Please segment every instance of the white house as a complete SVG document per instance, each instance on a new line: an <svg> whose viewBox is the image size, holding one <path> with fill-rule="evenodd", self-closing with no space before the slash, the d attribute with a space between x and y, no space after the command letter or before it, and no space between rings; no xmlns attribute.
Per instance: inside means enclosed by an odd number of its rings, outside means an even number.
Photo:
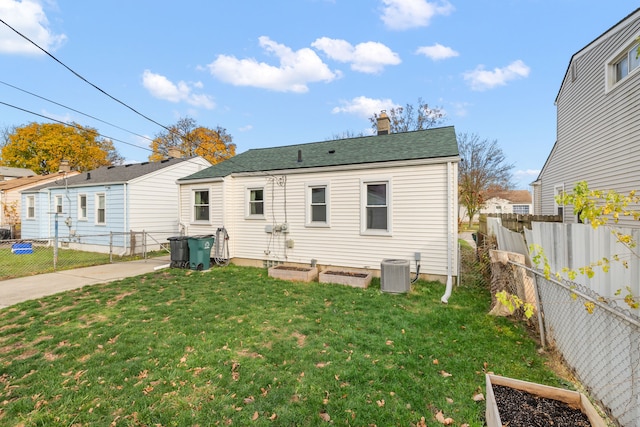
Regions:
<svg viewBox="0 0 640 427"><path fill-rule="evenodd" d="M229 249L232 262L245 265L268 266L282 262L307 265L316 263L320 270L331 266L358 268L379 272L382 259L404 259L410 261L412 272L416 271L416 258L420 259L420 273L428 278L446 281L457 275L457 183L459 158L455 131L452 126L419 131L372 136L251 150L197 173L180 179L180 217L188 235L213 234L223 226L230 236Z"/></svg>
<svg viewBox="0 0 640 427"><path fill-rule="evenodd" d="M21 218L23 239L48 239L54 237L57 223L58 239L72 247L99 252L108 252L110 243L118 247L118 254L128 254L134 245L126 236L130 231L156 234L155 240L146 242L154 247L166 242L167 237L180 233L178 204L179 192L176 180L209 167L211 163L200 157L188 158L173 158L155 162L147 162L103 167L22 191L22 209ZM120 236L114 243L113 234Z"/></svg>
<svg viewBox="0 0 640 427"><path fill-rule="evenodd" d="M577 182L585 180L591 189L612 190L626 194L632 190L640 190L640 102L640 60L638 56L638 38L640 34L640 9L636 9L571 57L555 102L557 109L557 140L537 179L533 184L535 212L545 215L563 214L565 222L578 222L572 207L559 206L554 199L557 194L571 191ZM637 222L623 217L619 225L638 226Z"/></svg>

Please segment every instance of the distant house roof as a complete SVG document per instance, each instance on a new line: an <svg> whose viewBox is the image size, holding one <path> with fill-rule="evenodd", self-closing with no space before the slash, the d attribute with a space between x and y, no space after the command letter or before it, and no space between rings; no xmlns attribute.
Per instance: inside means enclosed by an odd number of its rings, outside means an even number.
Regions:
<svg viewBox="0 0 640 427"><path fill-rule="evenodd" d="M37 175L32 170L24 168L20 168L0 166L0 179L3 179L3 177L16 178L27 177Z"/></svg>
<svg viewBox="0 0 640 427"><path fill-rule="evenodd" d="M454 157L459 155L455 131L453 126L418 131L361 137L250 150L203 170L178 180L182 182L193 180L223 177L235 173L272 171L361 164L409 160Z"/></svg>
<svg viewBox="0 0 640 427"><path fill-rule="evenodd" d="M512 203L531 204L532 202L532 197L530 192L526 190L509 190L507 191L495 191L487 194L486 199L489 200L493 198L498 198L509 201Z"/></svg>
<svg viewBox="0 0 640 427"><path fill-rule="evenodd" d="M54 188L64 186L71 187L93 185L101 185L125 183L142 176L182 162L190 160L189 158L171 158L162 161L152 162L135 163L117 166L105 166L67 178L66 181L59 179L53 182L29 189L28 191L38 191L45 188Z"/></svg>
<svg viewBox="0 0 640 427"><path fill-rule="evenodd" d="M32 187L46 181L52 181L64 178L65 172L57 172L59 173L44 175L38 175L26 177L18 178L10 180L4 181L0 181L0 191L8 191L17 189L23 187ZM76 175L80 172L67 172L68 176Z"/></svg>

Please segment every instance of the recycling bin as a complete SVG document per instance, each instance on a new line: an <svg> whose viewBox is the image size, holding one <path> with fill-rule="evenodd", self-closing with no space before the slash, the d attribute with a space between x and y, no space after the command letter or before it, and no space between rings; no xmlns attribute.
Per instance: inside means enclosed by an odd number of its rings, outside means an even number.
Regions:
<svg viewBox="0 0 640 427"><path fill-rule="evenodd" d="M167 239L170 243L170 251L171 257L170 268L189 268L189 253L188 236L174 236Z"/></svg>
<svg viewBox="0 0 640 427"><path fill-rule="evenodd" d="M210 267L210 255L214 240L213 235L199 235L197 236L191 236L188 238L189 256L189 267L193 270L208 270Z"/></svg>

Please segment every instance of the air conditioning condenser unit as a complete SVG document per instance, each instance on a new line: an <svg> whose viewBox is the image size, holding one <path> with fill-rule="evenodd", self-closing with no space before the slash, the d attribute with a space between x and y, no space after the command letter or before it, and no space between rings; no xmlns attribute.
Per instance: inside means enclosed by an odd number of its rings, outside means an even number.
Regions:
<svg viewBox="0 0 640 427"><path fill-rule="evenodd" d="M411 283L410 274L410 263L408 260L398 259L384 259L381 264L381 291L391 293L405 293L410 292Z"/></svg>

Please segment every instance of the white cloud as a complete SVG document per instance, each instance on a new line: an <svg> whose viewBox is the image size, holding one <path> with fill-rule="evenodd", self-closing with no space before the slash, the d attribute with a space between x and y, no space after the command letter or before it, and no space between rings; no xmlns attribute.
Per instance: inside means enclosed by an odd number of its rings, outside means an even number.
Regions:
<svg viewBox="0 0 640 427"><path fill-rule="evenodd" d="M341 73L331 71L312 49L306 48L295 51L284 45L276 43L266 36L261 36L259 40L260 46L279 59L279 65L275 66L263 62L259 62L254 59L238 59L232 56L224 55L219 55L215 61L208 65L209 70L213 76L225 82L238 86L250 86L284 92L304 93L309 91L307 84L320 81L329 82L339 77Z"/></svg>
<svg viewBox="0 0 640 427"><path fill-rule="evenodd" d="M541 171L538 169L529 169L525 170L518 170L513 174L519 179L531 178L534 179L538 177Z"/></svg>
<svg viewBox="0 0 640 427"><path fill-rule="evenodd" d="M376 42L368 42L357 44L355 47L345 40L322 37L312 43L313 47L322 51L330 58L339 62L350 63L352 70L367 73L380 73L386 65L397 65L401 63L399 55L383 44Z"/></svg>
<svg viewBox="0 0 640 427"><path fill-rule="evenodd" d="M253 130L253 125L249 124L241 127L239 129L240 132L247 132Z"/></svg>
<svg viewBox="0 0 640 427"><path fill-rule="evenodd" d="M494 88L494 87L506 85L510 81L521 78L525 78L530 74L530 69L522 60L517 60L503 68L496 68L492 70L485 70L483 65L478 66L475 70L467 72L463 74L464 79L469 82L472 90L481 91Z"/></svg>
<svg viewBox="0 0 640 427"><path fill-rule="evenodd" d="M332 108L332 114L344 113L353 114L365 118L371 117L374 113L378 113L382 110L390 110L394 108L398 108L400 105L396 104L390 99L374 99L363 96L359 96L349 101L341 101L342 106Z"/></svg>
<svg viewBox="0 0 640 427"><path fill-rule="evenodd" d="M426 56L430 58L435 61L446 59L459 56L458 52L449 47L444 46L438 43L434 44L436 45L419 47L416 51L416 54L421 54Z"/></svg>
<svg viewBox="0 0 640 427"><path fill-rule="evenodd" d="M142 77L143 81L143 85L154 97L175 103L181 102L185 102L192 106L210 109L214 108L215 104L209 95L202 94L196 94L192 93L192 88L200 89L203 87L200 82L190 83L179 81L176 85L163 75L153 73L149 70L145 70Z"/></svg>
<svg viewBox="0 0 640 427"><path fill-rule="evenodd" d="M381 18L385 25L389 28L395 30L403 30L418 27L424 27L429 25L432 18L437 15L449 15L455 8L446 0L444 0L440 3L430 2L426 0L382 0L384 5Z"/></svg>
<svg viewBox="0 0 640 427"><path fill-rule="evenodd" d="M54 51L62 45L67 39L66 35L62 34L57 35L52 32L48 26L49 23L40 3L30 0L17 1L11 0L0 0L0 15L4 21L44 49L50 52ZM0 53L17 54L44 54L42 51L12 30L3 24L0 28Z"/></svg>

